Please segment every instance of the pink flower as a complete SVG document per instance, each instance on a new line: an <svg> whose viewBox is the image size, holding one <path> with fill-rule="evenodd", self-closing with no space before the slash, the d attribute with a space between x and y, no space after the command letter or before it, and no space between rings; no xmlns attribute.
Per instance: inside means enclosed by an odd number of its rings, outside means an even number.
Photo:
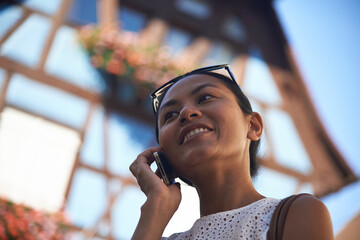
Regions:
<svg viewBox="0 0 360 240"><path fill-rule="evenodd" d="M30 232L26 232L24 235L24 239L27 240L35 240L36 239L34 235L33 236Z"/></svg>
<svg viewBox="0 0 360 240"><path fill-rule="evenodd" d="M1 225L4 223L0 222L0 239L8 240L6 239L8 239L6 235L6 231L4 225Z"/></svg>
<svg viewBox="0 0 360 240"><path fill-rule="evenodd" d="M120 75L124 73L126 69L124 63L120 61L115 59L111 59L106 65L106 70L110 73L117 75Z"/></svg>
<svg viewBox="0 0 360 240"><path fill-rule="evenodd" d="M7 221L7 228L9 232L12 237L17 237L18 233L16 225L16 219L14 215L10 213L6 213L5 218L6 223Z"/></svg>
<svg viewBox="0 0 360 240"><path fill-rule="evenodd" d="M48 214L43 212L30 209L21 204L15 204L9 201L4 200L0 199L0 239L22 239L26 240L45 239L64 239L67 231L63 228L59 228L60 225L64 225L66 222L64 215L60 214Z"/></svg>
<svg viewBox="0 0 360 240"><path fill-rule="evenodd" d="M91 57L90 60L91 64L96 68L100 68L103 64L103 57L99 55L95 55Z"/></svg>

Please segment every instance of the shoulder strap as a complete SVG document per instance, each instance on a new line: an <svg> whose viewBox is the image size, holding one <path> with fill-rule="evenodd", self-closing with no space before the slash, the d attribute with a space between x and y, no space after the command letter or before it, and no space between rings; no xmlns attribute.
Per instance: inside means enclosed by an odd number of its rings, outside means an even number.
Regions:
<svg viewBox="0 0 360 240"><path fill-rule="evenodd" d="M284 227L287 215L288 212L291 205L295 200L301 196L307 195L311 195L310 194L302 193L304 194L299 194L290 196L281 200L279 204L277 206L272 216L272 217L269 229L267 233L267 240L281 240L283 235Z"/></svg>

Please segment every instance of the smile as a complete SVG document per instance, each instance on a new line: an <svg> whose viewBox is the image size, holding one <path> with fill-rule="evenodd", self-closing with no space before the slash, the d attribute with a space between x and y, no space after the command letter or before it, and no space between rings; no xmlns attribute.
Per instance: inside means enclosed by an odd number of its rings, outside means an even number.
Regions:
<svg viewBox="0 0 360 240"><path fill-rule="evenodd" d="M201 133L211 131L210 129L204 128L200 127L202 128L197 128L193 130L192 130L188 133L185 135L183 142L184 143L190 138L196 135L199 135Z"/></svg>

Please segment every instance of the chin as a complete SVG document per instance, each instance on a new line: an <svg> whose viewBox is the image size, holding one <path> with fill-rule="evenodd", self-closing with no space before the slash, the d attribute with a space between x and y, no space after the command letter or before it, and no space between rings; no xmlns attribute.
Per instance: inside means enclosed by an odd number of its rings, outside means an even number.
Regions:
<svg viewBox="0 0 360 240"><path fill-rule="evenodd" d="M194 166L199 164L210 163L208 162L217 155L215 149L207 146L208 147L201 147L190 149L182 154L181 157L181 163L187 166Z"/></svg>

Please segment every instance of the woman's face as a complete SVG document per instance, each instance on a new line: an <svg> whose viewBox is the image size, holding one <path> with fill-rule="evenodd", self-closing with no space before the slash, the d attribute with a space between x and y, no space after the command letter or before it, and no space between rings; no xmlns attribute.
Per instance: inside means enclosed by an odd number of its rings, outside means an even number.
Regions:
<svg viewBox="0 0 360 240"><path fill-rule="evenodd" d="M178 82L169 89L162 102L158 114L159 142L171 164L178 174L186 178L190 170L199 167L203 168L214 166L221 169L220 166L233 164L232 161L238 161L248 156L250 141L247 136L250 123L249 116L243 113L238 104L235 95L218 79L212 76L199 74L187 77Z"/></svg>

